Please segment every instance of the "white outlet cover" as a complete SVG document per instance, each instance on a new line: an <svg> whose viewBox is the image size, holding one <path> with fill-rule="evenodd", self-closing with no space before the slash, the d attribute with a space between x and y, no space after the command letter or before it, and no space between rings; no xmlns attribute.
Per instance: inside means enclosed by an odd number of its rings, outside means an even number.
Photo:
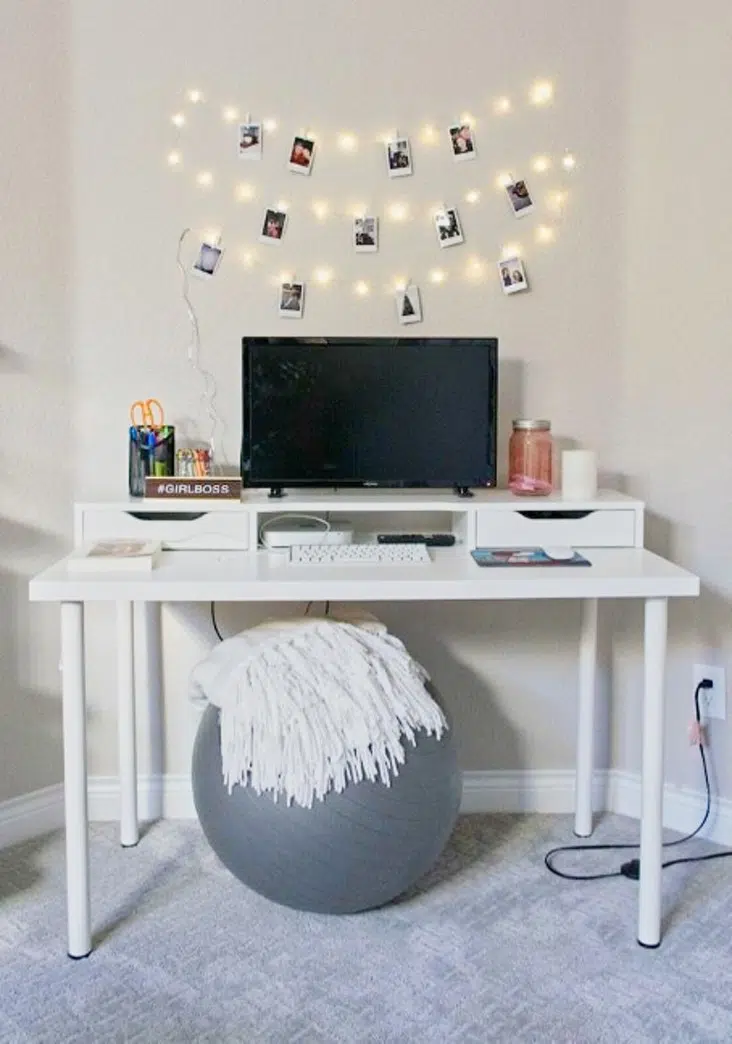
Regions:
<svg viewBox="0 0 732 1044"><path fill-rule="evenodd" d="M693 685L694 691L701 680L708 677L713 683L713 688L709 690L701 690L700 695L700 708L702 720L712 718L726 720L726 681L724 668L700 664L695 664L693 670Z"/></svg>

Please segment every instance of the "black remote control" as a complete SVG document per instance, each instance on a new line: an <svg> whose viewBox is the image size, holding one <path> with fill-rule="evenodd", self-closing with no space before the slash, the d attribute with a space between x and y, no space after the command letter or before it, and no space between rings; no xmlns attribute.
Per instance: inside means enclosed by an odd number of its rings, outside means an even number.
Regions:
<svg viewBox="0 0 732 1044"><path fill-rule="evenodd" d="M455 537L451 534L434 534L429 536L422 534L377 534L377 542L383 544L417 544L422 543L427 546L438 547L454 546L455 542Z"/></svg>

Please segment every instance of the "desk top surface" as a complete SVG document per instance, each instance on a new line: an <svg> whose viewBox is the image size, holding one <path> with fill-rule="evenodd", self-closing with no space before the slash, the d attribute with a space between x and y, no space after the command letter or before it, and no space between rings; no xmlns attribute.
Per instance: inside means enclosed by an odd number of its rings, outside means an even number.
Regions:
<svg viewBox="0 0 732 1044"><path fill-rule="evenodd" d="M314 600L369 601L405 601L686 597L699 595L699 577L643 548L578 548L592 563L591 567L528 567L480 568L463 547L430 550L431 564L290 566L280 552L204 551L164 551L158 565L149 572L113 571L69 574L64 558L33 578L29 586L30 601L151 601L155 602L240 601L292 602Z"/></svg>
<svg viewBox="0 0 732 1044"><path fill-rule="evenodd" d="M457 513L472 509L489 507L493 509L514 511L565 510L629 509L643 507L642 502L627 495L610 490L600 490L589 500L566 500L560 490L543 497L518 497L508 489L474 488L472 497L460 498L450 489L340 488L336 490L328 488L293 489L280 499L269 498L268 490L247 488L237 500L135 498L128 496L106 501L83 501L76 504L77 510L152 512L186 511L191 512L220 511L228 512L254 508L260 512L284 513L303 510L396 511L452 511Z"/></svg>

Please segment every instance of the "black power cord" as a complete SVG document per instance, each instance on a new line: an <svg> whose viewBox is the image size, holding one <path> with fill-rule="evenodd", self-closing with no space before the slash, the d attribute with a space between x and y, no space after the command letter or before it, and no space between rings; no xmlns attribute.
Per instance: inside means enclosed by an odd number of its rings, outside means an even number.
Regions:
<svg viewBox="0 0 732 1044"><path fill-rule="evenodd" d="M215 604L213 601L210 603L211 617L213 628L220 642L224 640L217 623L215 609Z"/></svg>
<svg viewBox="0 0 732 1044"><path fill-rule="evenodd" d="M553 857L564 852L627 850L640 848L638 844L586 844L555 847L545 854L544 861L547 869L557 876L568 880L589 881L622 876L637 881L640 874L640 862L637 857L622 864L618 870L587 875L567 873L556 868L553 864ZM703 679L697 686L694 694L695 712L699 748L705 782L706 796L706 807L703 817L694 831L679 839L663 843L663 847L668 848L682 844L697 836L708 820L711 809L711 790L702 733L699 700L700 690L712 688L712 682L708 679ZM732 850L704 855L673 859L662 863L663 868L684 863L700 862L732 856Z"/></svg>

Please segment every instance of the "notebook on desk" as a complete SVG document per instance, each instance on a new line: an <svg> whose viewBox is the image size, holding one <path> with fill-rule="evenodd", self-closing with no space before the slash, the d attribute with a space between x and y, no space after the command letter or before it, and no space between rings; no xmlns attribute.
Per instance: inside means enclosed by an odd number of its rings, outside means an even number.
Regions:
<svg viewBox="0 0 732 1044"><path fill-rule="evenodd" d="M477 548L471 552L473 559L480 566L491 567L530 567L563 566L590 566L591 562L578 552L571 548L553 549L546 549L539 547L495 547L493 548Z"/></svg>

